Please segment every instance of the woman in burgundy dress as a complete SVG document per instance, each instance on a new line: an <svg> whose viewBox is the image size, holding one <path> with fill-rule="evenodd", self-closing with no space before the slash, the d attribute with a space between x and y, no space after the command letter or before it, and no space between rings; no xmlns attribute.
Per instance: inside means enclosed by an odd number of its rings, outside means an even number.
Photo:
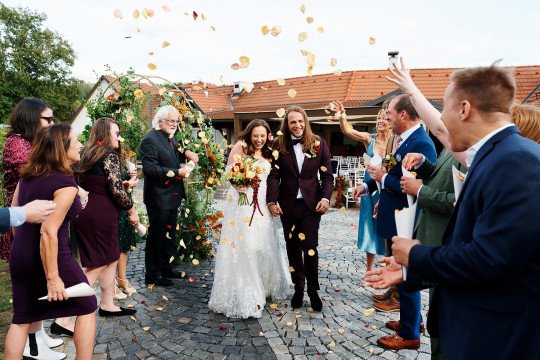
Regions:
<svg viewBox="0 0 540 360"><path fill-rule="evenodd" d="M21 169L29 160L33 140L38 130L42 127L52 125L54 121L53 112L48 104L42 100L33 98L27 98L20 101L13 110L9 118L10 130L4 145L2 166L4 172L3 185L6 192L5 207L11 206L12 201L15 190L20 178ZM10 244L13 238L13 233L9 232L0 237L0 259L8 260Z"/></svg>
<svg viewBox="0 0 540 360"><path fill-rule="evenodd" d="M4 144L2 165L4 172L3 184L6 191L5 203L7 207L11 206L14 193L19 180L22 168L29 160L33 141L39 129L52 125L55 119L50 105L41 99L27 98L20 101L15 107L9 117L10 131ZM62 345L63 340L50 338L43 329L41 321L31 325L29 333L43 339L47 347L38 346L40 357L45 356L59 359L66 356L61 353L54 353L47 348ZM0 258L8 261L9 249L14 234L10 231L0 236ZM52 324L67 333L72 333L73 325L70 318L56 319L57 323ZM29 351L29 342L25 354Z"/></svg>
<svg viewBox="0 0 540 360"><path fill-rule="evenodd" d="M130 197L123 184L121 172L121 156L119 152L119 128L112 118L99 118L93 125L88 143L81 152L81 160L76 169L79 185L89 192L88 204L78 217L73 223L79 249L81 263L91 285L99 279L101 291L101 301L98 312L99 316L114 316L133 315L137 310L117 307L113 301L117 262L119 258L118 225L119 210L126 210L132 225L137 226L139 221L137 212Z"/></svg>
<svg viewBox="0 0 540 360"><path fill-rule="evenodd" d="M9 359L21 359L30 325L41 320L59 317L77 316L74 337L78 359L91 359L93 351L95 332L95 312L97 301L95 296L68 298L65 288L84 282L88 282L81 268L71 253L68 235L68 222L77 216L81 209L81 203L77 196L78 188L72 176L71 165L79 160L79 152L82 146L68 124L58 124L40 130L36 137L29 161L21 175L21 180L15 191L13 205L21 206L35 199L53 200L57 205L55 211L41 225L25 224L17 228L11 248L9 261L12 284L13 308L13 320L6 337L5 350L5 357ZM36 336L30 338L30 347L36 346ZM47 302L37 299L47 294Z"/></svg>

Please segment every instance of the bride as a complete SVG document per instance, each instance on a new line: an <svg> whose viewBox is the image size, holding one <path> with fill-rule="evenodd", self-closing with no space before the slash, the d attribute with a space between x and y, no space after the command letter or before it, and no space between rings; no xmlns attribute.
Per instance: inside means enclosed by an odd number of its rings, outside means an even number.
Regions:
<svg viewBox="0 0 540 360"><path fill-rule="evenodd" d="M238 206L239 192L245 192L250 204L253 198L253 191L252 187L233 186L228 192L219 247L217 251L214 279L209 305L210 310L235 318L261 317L267 296L271 296L273 300L285 300L290 293L292 284L284 251L284 244L281 244L273 218L268 210L266 202L266 181L271 168L271 151L266 144L270 130L268 122L257 119L250 122L247 127L240 135L228 158L228 170L236 157L247 155L257 160L256 164L264 170L259 176L261 181L258 193L258 199L262 215L257 211L250 227L249 222L254 208L248 205Z"/></svg>

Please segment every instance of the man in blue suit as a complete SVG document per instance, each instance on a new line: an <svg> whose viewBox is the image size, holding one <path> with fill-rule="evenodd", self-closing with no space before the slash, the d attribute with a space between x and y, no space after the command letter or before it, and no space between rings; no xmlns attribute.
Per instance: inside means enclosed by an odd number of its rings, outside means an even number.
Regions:
<svg viewBox="0 0 540 360"><path fill-rule="evenodd" d="M428 287L436 285L438 289L429 309L428 332L439 336L443 352L451 359L540 359L539 303L540 299L540 226L537 218L540 213L540 145L520 136L519 131L511 122L510 109L514 101L515 81L509 69L502 69L493 65L489 67L472 68L454 72L444 97L443 121L448 130L453 151L467 151L470 167L444 236L442 246L436 247L421 244L417 241L394 237L393 251L396 262L409 268L407 283L412 288Z"/></svg>
<svg viewBox="0 0 540 360"><path fill-rule="evenodd" d="M8 231L10 227L15 227L21 225L26 222L33 223L42 223L45 219L47 217L54 212L56 205L53 201L43 200L35 200L21 207L0 208L0 234Z"/></svg>
<svg viewBox="0 0 540 360"><path fill-rule="evenodd" d="M376 180L380 182L381 189L377 219L377 227L378 235L388 240L388 249L392 248L390 239L397 234L395 222L395 210L400 210L408 206L407 197L401 190L400 182L402 175L401 161L408 152L421 153L432 162L436 162L437 156L433 142L422 128L418 114L410 100L406 94L401 94L392 99L387 110L387 118L395 135L393 156L397 162L395 166L388 170L384 168L380 169L369 168L372 180L353 189L353 198L377 190ZM395 334L378 339L378 344L382 347L397 350L407 348L417 349L420 345L420 341L421 305L419 291L410 291L401 283L397 288L399 293L400 327ZM392 311L397 309L395 300L391 296L388 300L374 303L374 307L380 311Z"/></svg>

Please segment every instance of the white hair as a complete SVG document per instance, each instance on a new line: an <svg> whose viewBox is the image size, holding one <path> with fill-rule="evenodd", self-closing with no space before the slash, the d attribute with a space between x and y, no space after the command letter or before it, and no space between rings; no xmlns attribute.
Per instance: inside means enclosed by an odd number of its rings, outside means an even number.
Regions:
<svg viewBox="0 0 540 360"><path fill-rule="evenodd" d="M179 117L180 115L179 111L173 106L171 105L167 105L160 107L157 111L152 122L152 127L157 127L159 122L167 120L167 116L172 113L175 117Z"/></svg>

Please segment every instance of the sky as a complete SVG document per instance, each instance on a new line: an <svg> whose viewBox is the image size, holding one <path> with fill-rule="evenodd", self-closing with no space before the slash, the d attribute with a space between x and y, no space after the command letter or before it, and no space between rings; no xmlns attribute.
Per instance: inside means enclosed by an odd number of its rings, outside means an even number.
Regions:
<svg viewBox="0 0 540 360"><path fill-rule="evenodd" d="M399 51L410 68L431 68L485 65L502 58L502 65L540 65L540 48L537 44L540 20L540 0L493 1L461 0L446 1L438 0L379 1L351 0L239 0L235 1L217 0L70 0L0 0L8 6L21 6L47 14L46 26L68 40L78 56L72 71L74 77L94 83L108 64L116 73L124 73L131 67L137 73L163 77L172 82L189 82L200 81L218 84L240 81L251 82L307 75L307 62L299 50L307 50L316 55L313 74L329 73L337 70L383 69L388 67L388 51ZM262 25L280 25L282 30L278 36L262 35ZM231 69L232 64L239 61L239 56L247 56L251 62L247 68ZM141 15L137 20L132 16L135 9L142 13L144 8L154 9L154 16L146 19ZM307 39L301 43L298 39L301 32L307 32ZM116 9L122 11L123 19L113 16ZM331 58L337 59L337 66L331 67ZM157 69L149 70L148 63L156 64ZM198 20L193 20L192 11L198 12ZM323 26L324 34L316 31L319 26ZM305 20L309 16L315 20L310 24ZM162 48L163 41L170 42L169 46ZM300 9L303 3L306 9L304 15Z"/></svg>

